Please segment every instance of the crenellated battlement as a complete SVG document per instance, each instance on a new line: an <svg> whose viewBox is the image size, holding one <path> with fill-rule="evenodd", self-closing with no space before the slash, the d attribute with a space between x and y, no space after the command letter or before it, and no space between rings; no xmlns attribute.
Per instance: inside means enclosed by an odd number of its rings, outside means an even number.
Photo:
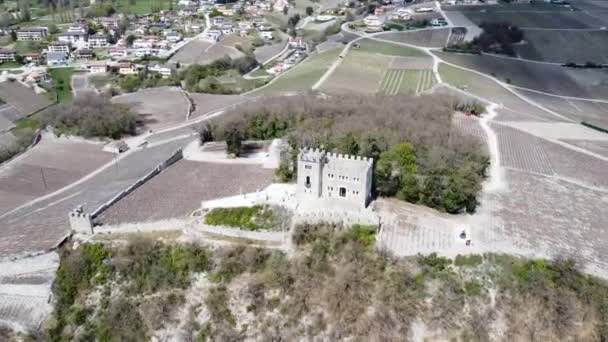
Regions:
<svg viewBox="0 0 608 342"><path fill-rule="evenodd" d="M308 162L321 162L326 154L326 152L325 151L318 148L306 148L306 147L301 149L298 155L298 160Z"/></svg>
<svg viewBox="0 0 608 342"><path fill-rule="evenodd" d="M329 159L340 160L344 160L361 161L365 162L369 165L373 165L373 158L370 158L362 156L345 154L341 154L332 152L330 152L325 155Z"/></svg>
<svg viewBox="0 0 608 342"><path fill-rule="evenodd" d="M78 205L75 209L71 211L68 215L70 227L71 229L80 234L93 234L93 224L91 215L87 213L86 214L82 205Z"/></svg>

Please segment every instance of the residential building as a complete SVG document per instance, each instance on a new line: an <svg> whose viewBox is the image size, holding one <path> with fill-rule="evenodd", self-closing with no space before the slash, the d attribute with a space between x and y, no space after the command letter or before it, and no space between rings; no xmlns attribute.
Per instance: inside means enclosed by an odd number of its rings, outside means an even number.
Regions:
<svg viewBox="0 0 608 342"><path fill-rule="evenodd" d="M264 40L272 40L274 38L273 35L273 31L263 31L259 32L259 37Z"/></svg>
<svg viewBox="0 0 608 342"><path fill-rule="evenodd" d="M105 34L97 34L90 36L88 39L89 47L92 48L100 48L107 47L109 44L108 40L108 36Z"/></svg>
<svg viewBox="0 0 608 342"><path fill-rule="evenodd" d="M373 171L373 159L364 157L330 153L317 149L304 149L298 155L296 192L298 199L307 201L325 199L334 202L360 208L365 208L371 200L371 194Z"/></svg>
<svg viewBox="0 0 608 342"><path fill-rule="evenodd" d="M26 53L22 55L22 56L24 60L25 61L29 63L39 63L41 59L41 53L37 52L29 52L31 53Z"/></svg>
<svg viewBox="0 0 608 342"><path fill-rule="evenodd" d="M80 49L78 50L77 50L72 53L72 57L73 59L84 60L88 60L93 59L94 55L93 51L89 49Z"/></svg>
<svg viewBox="0 0 608 342"><path fill-rule="evenodd" d="M383 31L383 22L379 17L372 15L368 16L364 18L364 23L367 27L366 31L369 32L378 32Z"/></svg>
<svg viewBox="0 0 608 342"><path fill-rule="evenodd" d="M44 27L33 27L29 28L24 28L17 31L17 41L40 41L44 39L48 36L48 28Z"/></svg>
<svg viewBox="0 0 608 342"><path fill-rule="evenodd" d="M113 48L109 50L109 54L112 59L119 59L126 58L128 55L128 50L125 48Z"/></svg>
<svg viewBox="0 0 608 342"><path fill-rule="evenodd" d="M118 73L121 75L130 75L137 74L137 70L136 66L133 63L127 62L123 63L120 63L117 65L118 69Z"/></svg>
<svg viewBox="0 0 608 342"><path fill-rule="evenodd" d="M16 61L17 54L15 50L10 49L6 49L0 48L0 62L12 61Z"/></svg>
<svg viewBox="0 0 608 342"><path fill-rule="evenodd" d="M76 33L87 34L88 32L88 25L71 25L66 32L71 33Z"/></svg>
<svg viewBox="0 0 608 342"><path fill-rule="evenodd" d="M171 32L167 34L166 33L166 38L169 42L174 43L181 41L182 39L181 35L177 32Z"/></svg>

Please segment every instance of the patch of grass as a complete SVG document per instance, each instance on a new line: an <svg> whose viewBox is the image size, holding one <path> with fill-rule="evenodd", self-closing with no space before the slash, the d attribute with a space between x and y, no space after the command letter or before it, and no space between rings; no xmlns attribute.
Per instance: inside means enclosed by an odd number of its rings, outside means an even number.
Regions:
<svg viewBox="0 0 608 342"><path fill-rule="evenodd" d="M271 207L264 205L257 205L252 207L220 208L216 208L209 211L205 216L205 223L211 225L226 226L244 229L254 231L274 228L277 224L275 216Z"/></svg>
<svg viewBox="0 0 608 342"><path fill-rule="evenodd" d="M455 266L466 267L475 267L483 263L483 256L481 255L457 255L455 259L454 260L454 264Z"/></svg>
<svg viewBox="0 0 608 342"><path fill-rule="evenodd" d="M63 103L72 101L72 96L71 79L74 71L73 68L56 68L49 70L49 74L53 81L53 90L56 96L58 102Z"/></svg>
<svg viewBox="0 0 608 342"><path fill-rule="evenodd" d="M0 69L12 69L21 67L22 65L16 62L10 61L0 62Z"/></svg>
<svg viewBox="0 0 608 342"><path fill-rule="evenodd" d="M464 283L464 287L465 293L469 296L478 296L482 294L483 287L480 282L474 281L468 281Z"/></svg>
<svg viewBox="0 0 608 342"><path fill-rule="evenodd" d="M40 122L34 117L26 117L16 120L15 122L15 129L20 130L35 130L39 128L40 128Z"/></svg>
<svg viewBox="0 0 608 342"><path fill-rule="evenodd" d="M379 41L371 39L363 39L358 42L359 47L352 49L373 53L377 53L381 54L394 56L415 57L428 57L428 54L419 49L393 44L386 42Z"/></svg>

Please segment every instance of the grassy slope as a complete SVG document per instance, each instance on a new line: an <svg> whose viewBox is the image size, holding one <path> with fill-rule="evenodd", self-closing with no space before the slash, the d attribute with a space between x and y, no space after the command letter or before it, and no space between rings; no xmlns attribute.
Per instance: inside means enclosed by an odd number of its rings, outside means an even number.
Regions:
<svg viewBox="0 0 608 342"><path fill-rule="evenodd" d="M253 96L274 94L278 94L288 92L301 92L309 90L323 75L337 57L341 51L339 48L322 53L312 55L303 62L286 73L267 86L249 94Z"/></svg>
<svg viewBox="0 0 608 342"><path fill-rule="evenodd" d="M134 6L129 3L130 0L117 0L117 8L118 12L122 12L131 14L135 14L139 15L144 14L157 12L161 9L169 9L170 0L161 1L157 0L136 0ZM158 10L153 11L153 8Z"/></svg>

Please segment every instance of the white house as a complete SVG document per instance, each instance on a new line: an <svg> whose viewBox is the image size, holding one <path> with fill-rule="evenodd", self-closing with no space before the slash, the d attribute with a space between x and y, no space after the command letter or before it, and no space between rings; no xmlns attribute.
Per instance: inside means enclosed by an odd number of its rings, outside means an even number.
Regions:
<svg viewBox="0 0 608 342"><path fill-rule="evenodd" d="M304 37L290 37L288 41L289 46L290 48L299 49L304 49L306 48L306 44L303 38Z"/></svg>
<svg viewBox="0 0 608 342"><path fill-rule="evenodd" d="M152 41L148 40L140 39L136 39L133 43L133 48L152 48L154 44Z"/></svg>
<svg viewBox="0 0 608 342"><path fill-rule="evenodd" d="M84 34L88 33L88 27L85 25L73 25L69 27L67 31L69 33L79 33Z"/></svg>
<svg viewBox="0 0 608 342"><path fill-rule="evenodd" d="M371 195L373 171L373 159L364 157L331 153L317 149L304 149L298 154L297 171L297 183L296 192L298 199L306 201L324 199L342 203L356 208L365 208L371 200Z"/></svg>
<svg viewBox="0 0 608 342"><path fill-rule="evenodd" d="M219 41L222 36L222 32L219 30L215 29L211 29L206 31L203 38L204 40L208 40L214 42L215 42Z"/></svg>
<svg viewBox="0 0 608 342"><path fill-rule="evenodd" d="M366 31L369 32L379 32L383 30L383 22L378 16L372 15L368 16L364 18L364 23L367 27Z"/></svg>

